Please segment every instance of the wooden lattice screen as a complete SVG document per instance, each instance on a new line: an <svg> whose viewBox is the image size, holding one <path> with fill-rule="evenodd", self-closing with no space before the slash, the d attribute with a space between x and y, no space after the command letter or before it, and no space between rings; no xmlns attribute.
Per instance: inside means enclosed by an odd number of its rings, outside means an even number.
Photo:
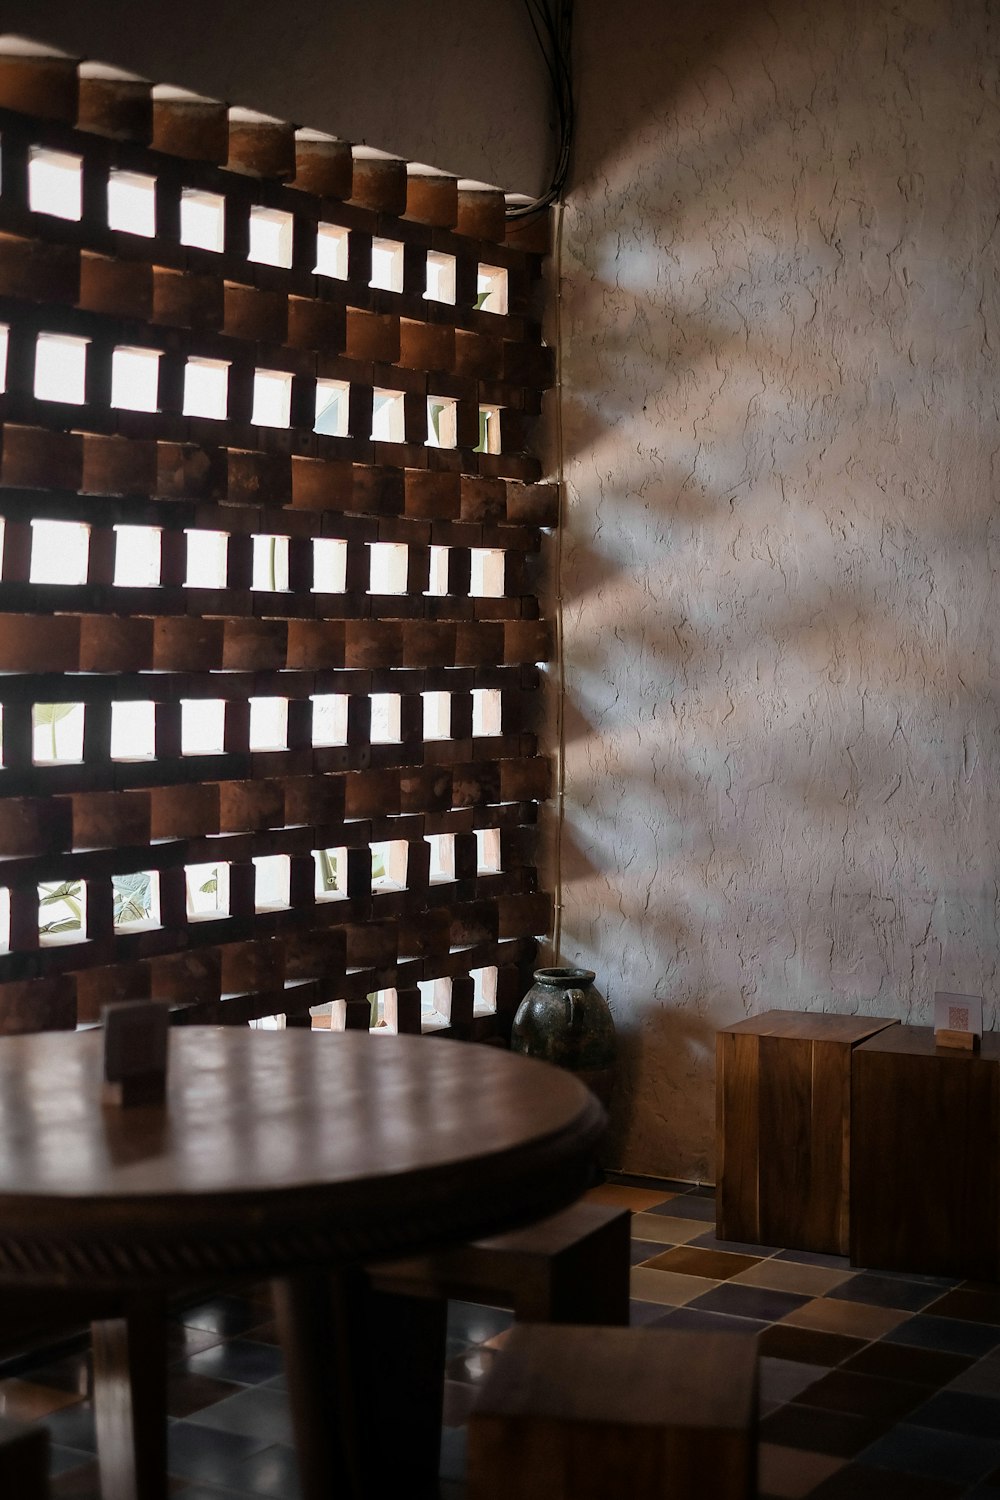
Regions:
<svg viewBox="0 0 1000 1500"><path fill-rule="evenodd" d="M558 509L524 443L553 370L533 311L541 262L538 240L506 238L501 194L470 192L328 138L61 58L0 57L0 322L6 342L0 481L3 545L0 581L0 881L8 939L0 953L0 1032L75 1025L113 999L153 996L179 1007L178 1019L242 1022L271 1015L308 1025L310 1008L332 1003L331 1025L368 1026L373 991L385 1025L466 1035L504 1034L551 911L534 870L537 802L548 794L549 771L528 728L551 635L539 614L530 561Z"/></svg>

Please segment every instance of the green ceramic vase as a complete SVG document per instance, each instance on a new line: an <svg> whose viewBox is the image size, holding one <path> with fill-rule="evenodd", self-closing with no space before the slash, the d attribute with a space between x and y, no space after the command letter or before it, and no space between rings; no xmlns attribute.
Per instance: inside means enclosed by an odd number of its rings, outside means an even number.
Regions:
<svg viewBox="0 0 1000 1500"><path fill-rule="evenodd" d="M537 970L534 975L535 983L525 996L514 1018L511 1042L512 1050L568 1069L582 1079L608 1108L613 1081L617 1042L614 1023L607 1002L593 987L594 972L577 968L561 967Z"/></svg>

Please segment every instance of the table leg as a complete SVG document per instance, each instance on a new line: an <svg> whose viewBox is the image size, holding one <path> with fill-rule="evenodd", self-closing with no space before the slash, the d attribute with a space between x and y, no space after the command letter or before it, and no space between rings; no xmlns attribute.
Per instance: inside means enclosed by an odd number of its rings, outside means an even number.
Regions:
<svg viewBox="0 0 1000 1500"><path fill-rule="evenodd" d="M304 1500L329 1500L334 1494L356 1500L377 1500L386 1493L401 1492L415 1500L424 1495L436 1495L440 1452L447 1306L444 1300L382 1293L372 1289L367 1275L359 1268L302 1272L275 1283L276 1309L281 1333Z"/></svg>
<svg viewBox="0 0 1000 1500"><path fill-rule="evenodd" d="M167 1493L166 1360L165 1305L160 1297L152 1295L130 1300L120 1316L96 1321L91 1324L94 1378L94 1401L100 1474L103 1500L165 1500Z"/></svg>

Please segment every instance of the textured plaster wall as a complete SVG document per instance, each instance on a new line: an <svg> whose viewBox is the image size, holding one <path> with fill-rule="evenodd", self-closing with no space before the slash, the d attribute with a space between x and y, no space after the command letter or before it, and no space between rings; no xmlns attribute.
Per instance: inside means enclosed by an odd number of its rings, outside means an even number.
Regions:
<svg viewBox="0 0 1000 1500"><path fill-rule="evenodd" d="M622 1032L624 1059L612 1157L634 1171L712 1175L715 1028L772 1006L883 1014L926 1024L935 987L983 994L997 1025L1000 602L1000 518L995 500L1000 342L1000 31L989 0L806 0L793 4L638 4L612 33L604 4L580 0L581 128L564 254L569 515L564 582L568 687L564 955L595 968Z"/></svg>
<svg viewBox="0 0 1000 1500"><path fill-rule="evenodd" d="M512 191L535 193L546 184L553 150L544 71L521 0L238 0L5 0L0 13L0 30L47 42L51 46L274 115Z"/></svg>

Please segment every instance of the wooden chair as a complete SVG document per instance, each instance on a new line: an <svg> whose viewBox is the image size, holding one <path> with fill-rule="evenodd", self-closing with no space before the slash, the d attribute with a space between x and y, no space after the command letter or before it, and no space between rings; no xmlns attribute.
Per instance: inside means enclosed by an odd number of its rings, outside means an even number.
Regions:
<svg viewBox="0 0 1000 1500"><path fill-rule="evenodd" d="M603 1500L618 1495L637 1500L749 1500L756 1494L757 1342L753 1335L685 1331L519 1325L513 1330L482 1389L469 1421L467 1500Z"/></svg>

